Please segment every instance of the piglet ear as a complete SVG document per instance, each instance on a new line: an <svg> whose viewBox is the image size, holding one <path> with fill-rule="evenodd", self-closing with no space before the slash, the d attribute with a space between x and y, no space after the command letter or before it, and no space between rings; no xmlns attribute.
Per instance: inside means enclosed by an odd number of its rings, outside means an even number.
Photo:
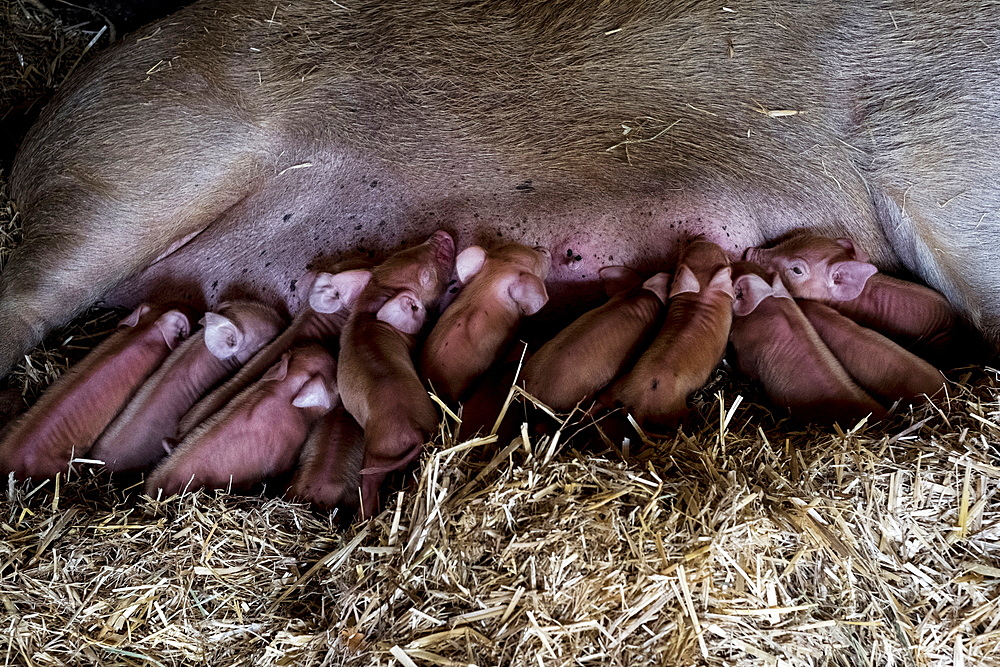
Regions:
<svg viewBox="0 0 1000 667"><path fill-rule="evenodd" d="M649 290L655 294L662 303L666 303L668 299L668 288L671 279L671 275L665 272L661 272L651 277L642 284L643 289Z"/></svg>
<svg viewBox="0 0 1000 667"><path fill-rule="evenodd" d="M508 292L510 296L526 316L534 315L546 304L549 298L544 284L537 276L527 273L522 273L510 286Z"/></svg>
<svg viewBox="0 0 1000 667"><path fill-rule="evenodd" d="M869 278L877 272L877 268L870 263L858 261L842 261L831 265L830 279L831 283L830 288L831 298L840 301L848 301L857 298L863 290Z"/></svg>
<svg viewBox="0 0 1000 667"><path fill-rule="evenodd" d="M425 320L426 312L422 304L415 294L409 290L403 290L383 305L376 315L377 320L388 323L400 332L413 335L419 332Z"/></svg>
<svg viewBox="0 0 1000 667"><path fill-rule="evenodd" d="M176 310L170 310L161 315L157 320L155 325L159 330L163 338L169 349L173 350L176 346L178 342L186 338L190 330L190 323L188 317L180 311Z"/></svg>
<svg viewBox="0 0 1000 667"><path fill-rule="evenodd" d="M871 257L850 238L842 237L836 239L836 243L842 247L848 254L848 256L857 261L862 262L869 262Z"/></svg>
<svg viewBox="0 0 1000 667"><path fill-rule="evenodd" d="M133 327L137 326L142 317L152 309L148 304L141 304L128 316L120 322L118 326L122 326Z"/></svg>
<svg viewBox="0 0 1000 667"><path fill-rule="evenodd" d="M315 375L303 385L292 401L292 405L299 408L318 407L328 410L331 406L331 397L321 376Z"/></svg>
<svg viewBox="0 0 1000 667"><path fill-rule="evenodd" d="M628 267L616 265L603 267L599 270L598 274L603 284L607 296L612 297L619 293L635 288L642 283L642 278L636 271Z"/></svg>
<svg viewBox="0 0 1000 667"><path fill-rule="evenodd" d="M309 305L314 311L322 313L333 313L343 309L350 309L371 278L371 271L363 269L356 269L333 274L322 272L318 273L311 288L309 298Z"/></svg>
<svg viewBox="0 0 1000 667"><path fill-rule="evenodd" d="M467 284L482 268L486 259L486 252L482 247L473 245L467 248L457 255L455 262L456 271L459 281L463 284Z"/></svg>
<svg viewBox="0 0 1000 667"><path fill-rule="evenodd" d="M780 275L776 273L772 279L771 286L773 292L773 296L779 298L784 298L793 299L781 279Z"/></svg>
<svg viewBox="0 0 1000 667"><path fill-rule="evenodd" d="M202 321L204 328L204 342L206 347L213 356L219 359L226 359L237 353L242 346L244 339L243 333L233 321L226 317L213 312L206 312Z"/></svg>
<svg viewBox="0 0 1000 667"><path fill-rule="evenodd" d="M699 293L701 288L699 281L690 268L686 265L682 263L673 281L669 297L672 298L680 294L687 293Z"/></svg>
<svg viewBox="0 0 1000 667"><path fill-rule="evenodd" d="M282 354L281 359L272 366L268 370L261 378L262 381L282 381L287 377L290 355L289 351Z"/></svg>
<svg viewBox="0 0 1000 667"><path fill-rule="evenodd" d="M714 291L721 292L732 298L734 297L733 287L731 275L732 271L729 265L718 270L711 279L708 286L709 291Z"/></svg>
<svg viewBox="0 0 1000 667"><path fill-rule="evenodd" d="M765 298L774 296L774 289L763 278L755 274L745 274L738 277L732 284L734 292L733 312L735 316L740 317L748 315L753 312L756 308Z"/></svg>

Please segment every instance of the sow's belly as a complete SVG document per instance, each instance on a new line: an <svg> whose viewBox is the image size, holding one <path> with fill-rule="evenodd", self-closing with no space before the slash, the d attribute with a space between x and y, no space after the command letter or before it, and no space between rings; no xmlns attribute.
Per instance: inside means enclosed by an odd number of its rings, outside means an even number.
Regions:
<svg viewBox="0 0 1000 667"><path fill-rule="evenodd" d="M229 298L252 297L297 312L306 268L328 269L339 262L356 258L378 260L393 250L418 243L438 228L454 234L459 249L475 243L488 247L508 240L549 249L554 262L548 285L553 308L589 299L599 291L597 271L606 265L626 265L648 274L673 266L680 241L702 233L735 257L745 248L806 221L792 212L769 212L767 230L758 222L762 212L744 209L723 197L664 189L659 192L589 192L584 188L558 193L533 185L531 179L506 178L468 186L461 177L448 174L416 184L384 170L365 170L354 166L328 167L309 165L274 176L190 242L127 281L108 296L107 305L131 306L146 300L177 299L211 307Z"/></svg>

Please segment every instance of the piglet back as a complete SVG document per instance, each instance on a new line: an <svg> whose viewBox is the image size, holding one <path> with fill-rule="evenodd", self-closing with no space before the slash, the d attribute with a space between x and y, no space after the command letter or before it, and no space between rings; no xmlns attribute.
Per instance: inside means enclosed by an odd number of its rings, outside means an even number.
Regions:
<svg viewBox="0 0 1000 667"><path fill-rule="evenodd" d="M0 473L14 472L18 477L49 478L66 469L72 458L86 455L98 437L143 383L190 332L190 318L184 310L142 304L121 323L117 331L53 383L32 408L8 432L0 446Z"/></svg>

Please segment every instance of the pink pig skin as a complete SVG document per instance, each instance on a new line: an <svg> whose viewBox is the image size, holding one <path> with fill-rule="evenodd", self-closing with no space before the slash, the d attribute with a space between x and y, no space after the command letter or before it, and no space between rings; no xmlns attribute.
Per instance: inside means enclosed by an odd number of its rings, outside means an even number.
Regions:
<svg viewBox="0 0 1000 667"><path fill-rule="evenodd" d="M389 472L402 469L417 459L424 444L437 427L438 414L415 369L411 356L428 307L441 297L454 267L454 241L447 233L438 231L424 244L397 253L375 268L370 281L358 299L342 334L338 370L338 381L344 406L365 430L365 451L361 482L362 510L365 517L373 516L378 506L378 490Z"/></svg>
<svg viewBox="0 0 1000 667"><path fill-rule="evenodd" d="M178 436L182 439L196 427L221 409L234 397L259 378L280 359L281 355L296 344L315 341L334 349L351 307L367 280L369 272L352 270L335 273L318 273L313 276L307 303L294 318L290 326L249 360L234 376L199 401L181 419L178 426Z"/></svg>
<svg viewBox="0 0 1000 667"><path fill-rule="evenodd" d="M524 390L558 412L567 412L579 403L587 403L636 358L650 337L666 302L670 275L661 272L641 285L617 293L605 304L584 314L539 349L525 364L522 374Z"/></svg>
<svg viewBox="0 0 1000 667"><path fill-rule="evenodd" d="M772 247L747 249L745 256L768 270L778 272L792 297L819 300L865 327L878 331L918 354L932 359L953 360L956 352L953 345L967 334L957 322L957 315L943 295L927 287L882 274L870 263L868 254L849 238L833 239L802 231L789 236Z"/></svg>
<svg viewBox="0 0 1000 667"><path fill-rule="evenodd" d="M782 408L787 408L796 419L807 422L830 422L844 419L857 420L871 413L876 419L885 416L885 410L856 384L826 346L782 284L779 278L748 262L739 262L734 265L734 317L730 336L739 370L762 385L770 400Z"/></svg>
<svg viewBox="0 0 1000 667"><path fill-rule="evenodd" d="M943 374L928 363L877 332L861 326L832 308L816 301L802 300L797 304L820 337L851 377L867 392L891 403L898 399L911 398L925 394L931 396L941 391L945 381Z"/></svg>
<svg viewBox="0 0 1000 667"><path fill-rule="evenodd" d="M206 313L203 330L198 331L182 344L142 386L136 395L105 431L89 454L89 458L105 461L105 469L113 472L148 468L167 454L162 444L163 438L175 438L179 418L211 387L234 372L265 344L276 336L283 322L281 318L273 308L252 302L238 301L222 304L218 314Z"/></svg>
<svg viewBox="0 0 1000 667"><path fill-rule="evenodd" d="M624 412L631 414L643 428L661 432L675 428L688 413L687 400L692 393L704 385L724 355L732 316L732 288L728 258L718 245L698 238L694 240L684 252L674 278L665 320L652 344L641 356L631 371L613 384L601 395L600 401L606 405L623 408Z"/></svg>
<svg viewBox="0 0 1000 667"><path fill-rule="evenodd" d="M338 508L352 515L360 507L360 473L364 456L364 432L353 417L341 406L330 411L315 423L300 454L297 469L286 493L289 497L308 502L317 507L324 509Z"/></svg>
<svg viewBox="0 0 1000 667"><path fill-rule="evenodd" d="M478 246L469 247L457 256L456 265L460 281L465 285L432 330L422 348L419 367L433 390L444 399L453 402L466 398L475 380L489 369L510 344L523 317L533 315L544 306L548 299L544 284L552 263L547 250L530 248L519 244L507 244L487 253Z"/></svg>
<svg viewBox="0 0 1000 667"><path fill-rule="evenodd" d="M259 380L230 401L225 408L192 431L147 479L146 492L154 498L160 489L167 495L200 488L248 488L268 478L283 474L294 467L312 424L329 410L336 399L335 377L336 363L331 354L317 343L291 349Z"/></svg>
<svg viewBox="0 0 1000 667"><path fill-rule="evenodd" d="M71 459L86 455L98 437L142 384L190 331L189 317L182 311L142 305L120 324L118 330L54 382L29 411L9 430L0 446L0 471L4 476L12 470L18 478L50 479L60 472L65 472Z"/></svg>

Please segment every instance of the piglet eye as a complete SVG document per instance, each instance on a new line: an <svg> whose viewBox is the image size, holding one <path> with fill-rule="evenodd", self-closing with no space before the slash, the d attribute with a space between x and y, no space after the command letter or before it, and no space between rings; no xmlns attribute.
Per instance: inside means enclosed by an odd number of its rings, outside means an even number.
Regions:
<svg viewBox="0 0 1000 667"><path fill-rule="evenodd" d="M794 274L798 275L802 275L804 273L803 272L801 268L802 267L794 266L790 269Z"/></svg>

